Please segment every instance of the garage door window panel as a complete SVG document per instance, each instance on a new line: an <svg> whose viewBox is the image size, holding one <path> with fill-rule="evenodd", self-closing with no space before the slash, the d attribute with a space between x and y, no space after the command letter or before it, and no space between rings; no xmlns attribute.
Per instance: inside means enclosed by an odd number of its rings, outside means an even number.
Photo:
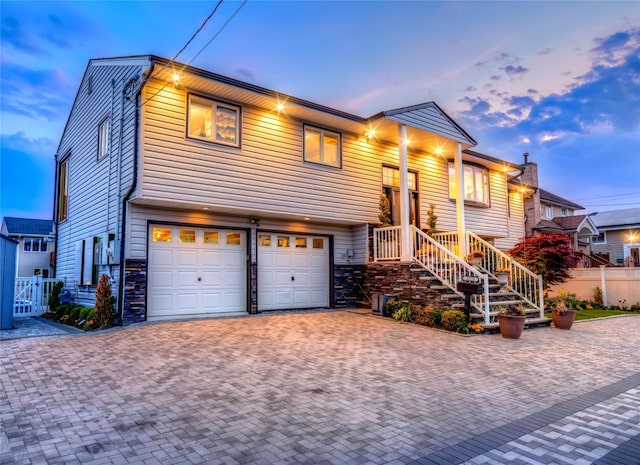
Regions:
<svg viewBox="0 0 640 465"><path fill-rule="evenodd" d="M154 227L153 230L153 242L171 242L171 229L165 228L160 228Z"/></svg>
<svg viewBox="0 0 640 465"><path fill-rule="evenodd" d="M258 236L258 244L262 247L271 247L271 235L261 234L259 235Z"/></svg>
<svg viewBox="0 0 640 465"><path fill-rule="evenodd" d="M179 235L179 242L182 243L191 243L195 244L196 240L196 235L195 230L180 230Z"/></svg>
<svg viewBox="0 0 640 465"><path fill-rule="evenodd" d="M218 245L219 243L219 232L215 231L205 231L204 234L204 244Z"/></svg>
<svg viewBox="0 0 640 465"><path fill-rule="evenodd" d="M241 234L239 233L233 233L227 232L226 239L226 244L229 245L241 245Z"/></svg>
<svg viewBox="0 0 640 465"><path fill-rule="evenodd" d="M277 247L284 247L288 248L290 245L290 241L289 237L285 236L278 236L277 243Z"/></svg>
<svg viewBox="0 0 640 465"><path fill-rule="evenodd" d="M301 237L296 237L295 242L295 247L298 248L307 248L307 238Z"/></svg>

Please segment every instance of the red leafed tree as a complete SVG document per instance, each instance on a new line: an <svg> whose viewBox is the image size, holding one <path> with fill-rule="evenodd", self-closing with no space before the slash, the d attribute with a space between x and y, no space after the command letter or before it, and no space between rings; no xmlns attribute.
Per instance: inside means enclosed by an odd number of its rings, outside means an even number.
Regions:
<svg viewBox="0 0 640 465"><path fill-rule="evenodd" d="M573 251L573 242L571 237L565 234L548 234L521 239L509 252L512 257L532 271L543 276L543 282L545 290L552 284L564 282L570 275L570 269L578 263L579 259L578 255Z"/></svg>
<svg viewBox="0 0 640 465"><path fill-rule="evenodd" d="M112 294L109 278L106 274L103 274L100 279L96 289L96 303L94 317L95 323L98 328L107 327L111 325L114 313L115 299Z"/></svg>

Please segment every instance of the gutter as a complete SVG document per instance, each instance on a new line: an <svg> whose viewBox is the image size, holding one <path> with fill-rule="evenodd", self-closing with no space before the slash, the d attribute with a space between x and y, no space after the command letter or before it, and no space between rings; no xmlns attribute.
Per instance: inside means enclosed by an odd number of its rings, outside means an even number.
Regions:
<svg viewBox="0 0 640 465"><path fill-rule="evenodd" d="M137 188L138 174L139 142L139 130L140 110L139 101L142 90L145 84L153 72L154 63L151 59L151 64L146 79L143 79L135 95L134 141L133 148L133 175L132 183L122 201L122 212L120 242L120 273L118 283L118 306L117 315L115 323L118 326L122 326L123 313L124 309L124 295L125 263L125 246L127 205L131 197ZM129 80L123 88L123 94L131 83L139 79L137 75Z"/></svg>

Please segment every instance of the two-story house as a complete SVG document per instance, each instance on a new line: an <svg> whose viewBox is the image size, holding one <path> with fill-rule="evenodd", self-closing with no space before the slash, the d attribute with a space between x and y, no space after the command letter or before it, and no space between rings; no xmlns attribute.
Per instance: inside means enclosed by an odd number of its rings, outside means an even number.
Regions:
<svg viewBox="0 0 640 465"><path fill-rule="evenodd" d="M55 229L53 220L8 217L3 217L1 233L19 241L16 254L16 277L28 277L40 275L45 278L52 276L52 256L55 246Z"/></svg>
<svg viewBox="0 0 640 465"><path fill-rule="evenodd" d="M433 101L363 117L155 56L90 60L82 80L56 154L56 220L58 231L56 274L69 287L95 285L101 273L108 273L116 284L119 311L125 323L149 319L298 308L330 307L358 300L359 288L353 281L369 262L380 257L381 247L370 247L372 225L378 224L380 195L388 196L395 228L389 229L397 254L384 256L405 263L415 261L417 228L423 228L430 204L436 204L437 230L450 232L447 252L463 258L471 246L466 232L499 249L508 249L525 234L522 192L511 180L521 167L471 150L477 142Z"/></svg>
<svg viewBox="0 0 640 465"><path fill-rule="evenodd" d="M601 256L610 262L619 266L640 266L640 207L600 212L591 214L590 217L598 228L599 234L593 237L592 243L594 253Z"/></svg>
<svg viewBox="0 0 640 465"><path fill-rule="evenodd" d="M521 180L529 192L524 201L525 223L525 233L527 237L543 234L551 234L562 233L571 236L574 241L574 249L589 256L593 253L591 241L593 236L598 234L597 228L588 214L576 215L576 210L584 210L583 206L552 193L539 187L538 171L537 164L528 160L529 154L525 152L524 157L523 172Z"/></svg>

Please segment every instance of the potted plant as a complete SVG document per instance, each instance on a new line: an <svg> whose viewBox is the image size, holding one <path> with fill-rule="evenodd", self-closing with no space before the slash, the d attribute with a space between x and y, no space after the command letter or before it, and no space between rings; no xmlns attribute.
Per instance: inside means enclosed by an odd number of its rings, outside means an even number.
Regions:
<svg viewBox="0 0 640 465"><path fill-rule="evenodd" d="M572 326L577 311L572 308L572 302L565 290L560 290L557 297L556 304L552 309L552 319L554 326L559 329L569 330Z"/></svg>
<svg viewBox="0 0 640 465"><path fill-rule="evenodd" d="M514 339L518 339L523 331L526 318L526 312L522 305L514 306L516 305L510 305L506 306L498 306L499 313L498 314L499 329L503 338Z"/></svg>
<svg viewBox="0 0 640 465"><path fill-rule="evenodd" d="M467 262L471 265L477 267L481 265L485 255L484 254L481 250L473 250L467 257Z"/></svg>
<svg viewBox="0 0 640 465"><path fill-rule="evenodd" d="M495 275L500 285L500 289L498 292L502 293L506 292L506 285L507 287L510 271L509 269L498 269L494 271L494 275Z"/></svg>

